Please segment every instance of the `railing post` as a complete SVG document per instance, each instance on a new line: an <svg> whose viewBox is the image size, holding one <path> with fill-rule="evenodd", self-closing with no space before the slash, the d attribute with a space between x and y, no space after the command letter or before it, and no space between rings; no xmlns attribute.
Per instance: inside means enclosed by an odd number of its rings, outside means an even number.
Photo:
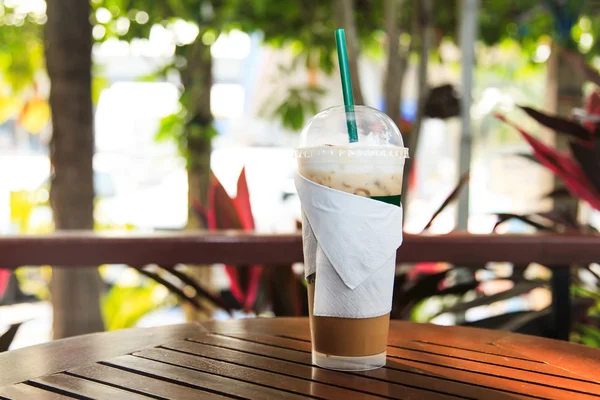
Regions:
<svg viewBox="0 0 600 400"><path fill-rule="evenodd" d="M553 328L553 334L555 339L568 341L571 329L571 308L570 285L571 278L570 273L570 267L566 266L552 268L551 286L552 292L552 306Z"/></svg>

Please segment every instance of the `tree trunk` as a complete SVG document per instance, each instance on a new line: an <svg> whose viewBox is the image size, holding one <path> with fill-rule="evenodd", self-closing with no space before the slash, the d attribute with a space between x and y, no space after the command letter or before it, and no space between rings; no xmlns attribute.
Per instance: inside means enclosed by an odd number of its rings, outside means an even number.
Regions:
<svg viewBox="0 0 600 400"><path fill-rule="evenodd" d="M358 65L358 60L360 52L359 44L354 13L354 0L336 0L333 5L334 7L334 21L340 28L344 28L346 37L348 57L353 93L355 104L360 105L364 104L362 92L360 84Z"/></svg>
<svg viewBox="0 0 600 400"><path fill-rule="evenodd" d="M573 109L582 105L582 86L586 78L576 70L574 74L573 66L562 52L557 44L553 44L551 55L548 60L546 82L546 110L562 117L569 118ZM569 210L573 215L577 215L579 201L574 197L554 199L554 207ZM555 146L558 150L565 151L569 151L569 139L564 135L557 135L552 132L555 142ZM557 187L563 186L562 180L555 176L554 181L554 186Z"/></svg>
<svg viewBox="0 0 600 400"><path fill-rule="evenodd" d="M50 147L50 157L52 169L50 198L56 230L93 230L93 207L94 195L92 162L94 150L93 121L91 87L91 52L92 48L91 27L89 22L90 2L78 0L48 0L47 5L47 22L44 29L47 69L51 83L50 97L53 131ZM104 330L100 309L101 280L97 268L66 268L54 267L52 276L51 291L54 315L53 326L55 339Z"/></svg>
<svg viewBox="0 0 600 400"><path fill-rule="evenodd" d="M211 175L210 161L211 151L211 133L213 119L210 107L210 93L213 82L212 71L212 58L209 45L203 44L199 34L198 38L186 52L187 66L181 72L181 77L184 88L184 103L191 121L187 124L185 134L187 138L188 200L189 207L187 229L194 230L206 228L196 214L191 206L196 201L206 208L208 191ZM211 279L211 269L206 266L191 266L189 273L192 277L205 286L209 286ZM188 320L205 320L211 316L205 313L187 307Z"/></svg>
<svg viewBox="0 0 600 400"><path fill-rule="evenodd" d="M406 0L384 0L385 29L388 40L388 54L386 74L384 80L385 109L388 116L399 126L401 118L401 111L402 91L404 75L408 65L408 60L410 53L410 48L400 50L399 40L400 30L397 22L398 18L398 9L401 9Z"/></svg>
<svg viewBox="0 0 600 400"><path fill-rule="evenodd" d="M424 111L424 107L428 92L428 69L429 53L431 49L433 37L433 13L432 0L414 0L413 5L421 41L420 46L420 54L418 72L418 101L417 116L409 134L405 138L405 142L409 150L409 158L406 160L402 192L405 207L404 212L405 214L404 221L407 220L408 203L409 199L408 185L417 153L418 140L422 123Z"/></svg>
<svg viewBox="0 0 600 400"><path fill-rule="evenodd" d="M472 140L472 127L471 114L473 83L473 72L476 64L475 45L477 37L479 18L479 0L462 0L460 4L462 6L460 22L461 72L461 77L462 95L460 101L461 127L459 155L458 177L468 176L471 166ZM463 231L468 231L469 210L470 208L469 201L470 187L468 178L459 194L457 205L458 208L456 229Z"/></svg>

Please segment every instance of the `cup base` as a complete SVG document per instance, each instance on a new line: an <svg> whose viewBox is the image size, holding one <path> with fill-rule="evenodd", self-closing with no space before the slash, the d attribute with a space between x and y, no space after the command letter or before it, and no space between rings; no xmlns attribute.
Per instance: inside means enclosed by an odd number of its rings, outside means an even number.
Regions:
<svg viewBox="0 0 600 400"><path fill-rule="evenodd" d="M385 366L386 362L386 351L375 355L351 357L330 355L325 354L312 350L312 364L328 369L343 371L364 371L376 369Z"/></svg>

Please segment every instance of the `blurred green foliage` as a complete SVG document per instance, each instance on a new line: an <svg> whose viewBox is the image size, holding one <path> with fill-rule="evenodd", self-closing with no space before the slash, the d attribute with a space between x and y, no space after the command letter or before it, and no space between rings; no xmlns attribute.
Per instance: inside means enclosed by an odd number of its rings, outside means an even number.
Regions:
<svg viewBox="0 0 600 400"><path fill-rule="evenodd" d="M156 1L134 0L93 0L94 13L91 18L92 23L102 27L100 40L115 38L130 40L149 37L155 24L171 30L180 20L192 24L198 32L197 37L206 44L212 44L222 32L237 29L247 32L261 32L264 42L272 47L289 49L295 58L294 65L331 74L335 68L335 43L332 33L335 28L336 2L305 2L294 0L170 0ZM519 44L526 53L525 61L531 63L540 42L548 42L552 39L561 40L572 47L581 42L582 34L586 45L581 50L591 56L599 50L592 43L600 33L600 18L592 17L583 0L570 0L562 7L555 6L555 0L486 0L480 4L479 39L486 45L505 43L507 39ZM286 89L275 104L265 105L271 109L263 114L281 121L283 126L292 130L299 130L320 96L313 83L307 82ZM359 38L363 52L378 58L384 57L387 39L383 29L383 0L354 0L354 6ZM456 42L460 20L460 0L437 1L434 13L434 22L438 46L443 38ZM182 122L174 125L172 118L165 120L158 137L175 139L181 150L185 149L185 130L177 130L186 122L184 113L176 113ZM414 17L414 0L405 0L397 22L401 29L400 41L409 34ZM176 55L185 59L191 43L179 41L176 37ZM562 38L562 27L574 21L571 38ZM162 70L185 68L185 62L173 63ZM172 135L165 134L168 128L176 129ZM197 132L209 136L215 132ZM183 107L188 108L186 102L181 100ZM512 67L503 64L497 68ZM418 38L414 51L418 51ZM593 38L590 44L588 34Z"/></svg>
<svg viewBox="0 0 600 400"><path fill-rule="evenodd" d="M600 348L600 294L596 291L587 289L581 286L573 285L571 288L571 292L574 297L588 298L594 300L594 306L589 309L586 321L581 321L575 324L572 334L571 340L577 342L593 347Z"/></svg>
<svg viewBox="0 0 600 400"><path fill-rule="evenodd" d="M90 19L94 26L94 37L98 42L114 38L127 41L150 38L158 29L168 30L172 35L175 57L166 65L161 66L154 77L160 77L171 71L177 71L181 77L184 87L180 99L180 111L163 119L157 134L157 140L171 140L176 143L181 155L185 157L189 166L195 165L195 157L204 157L191 150L190 142L209 143L217 133L211 122L210 114L203 111L209 108L210 104L199 104L199 98L206 99L201 93L211 89L207 85L208 80L201 77L204 72L191 69L207 69L207 63L202 59L220 33L236 27L231 21L235 20L235 1L229 0L204 1L198 0L172 0L156 1L134 0L92 0L93 11ZM187 35L177 34L183 29Z"/></svg>
<svg viewBox="0 0 600 400"><path fill-rule="evenodd" d="M37 76L44 68L44 49L42 39L42 30L46 17L44 13L39 10L21 10L17 7L9 7L4 4L4 0L0 0L0 124L11 118L15 118L19 124L32 133L37 133L48 124L50 117L49 107L45 99L40 97L36 86Z"/></svg>
<svg viewBox="0 0 600 400"><path fill-rule="evenodd" d="M120 273L118 281L112 285L101 301L101 309L106 330L116 330L134 327L140 318L163 307L173 306L177 303L175 299L164 286L144 277L132 268L128 268ZM116 226L112 224L102 223L95 220L95 231L134 231L138 228L130 224ZM111 274L109 269L115 266L103 265L99 268L103 281L108 281Z"/></svg>
<svg viewBox="0 0 600 400"><path fill-rule="evenodd" d="M95 26L94 35L97 42L113 38L129 41L150 36L155 25L170 29L184 21L198 32L197 38L207 44L214 42L221 32L238 29L248 32L261 31L265 42L276 48L289 48L306 67L329 73L333 72L335 66L333 33L334 28L335 2L306 2L290 0L92 0L93 11L89 21ZM480 4L479 38L484 44L493 45L509 38L519 43L531 60L542 40L562 40L567 47L577 47L590 58L598 54L600 46L593 46L600 34L600 17L592 12L584 0L568 0L563 7L554 0L486 0ZM36 72L43 70L43 55L42 30L46 17L43 12L12 7L12 2L0 1L0 74L12 92L19 92L30 85ZM363 52L380 57L384 56L386 38L383 30L383 0L354 0L357 27ZM318 96L312 92L311 85L296 87L276 106L270 116L280 119L285 127L296 130ZM443 38L455 41L460 20L460 0L436 1L434 21L438 42ZM408 35L413 19L414 0L405 0L398 21L403 36ZM177 56L184 59L191 44L176 37ZM99 77L93 82L95 100L107 82ZM0 107L7 110L9 102L0 84ZM185 68L185 62L178 58L164 70ZM170 135L180 144L186 140L179 135ZM214 135L215 131L195 132L200 135ZM570 37L565 38L564 29L571 26ZM167 137L163 131L160 136Z"/></svg>
<svg viewBox="0 0 600 400"><path fill-rule="evenodd" d="M184 105L188 100L185 92L180 96L179 103L179 111L175 113L163 117L160 121L158 130L156 134L155 139L160 142L171 141L175 143L181 156L185 158L188 166L193 162L188 150L188 140L196 138L200 139L204 139L209 141L219 134L212 124L205 126L201 124L195 124L187 118L188 113Z"/></svg>
<svg viewBox="0 0 600 400"><path fill-rule="evenodd" d="M148 279L144 279L142 285L114 285L102 299L102 311L105 324L107 330L116 330L134 327L139 319L151 312L163 307L171 306L176 304L175 300L164 286L158 284ZM134 272L137 276L137 272L130 270Z"/></svg>
<svg viewBox="0 0 600 400"><path fill-rule="evenodd" d="M324 89L315 87L305 86L306 87L289 88L287 98L277 108L272 111L272 116L280 116L283 126L294 131L298 131L302 129L306 117L310 118L318 113L318 98L325 93Z"/></svg>
<svg viewBox="0 0 600 400"><path fill-rule="evenodd" d="M112 286L102 300L102 310L105 324L108 330L112 330L132 327L143 316L160 308L176 304L175 300L165 287L143 277L134 270L129 268L122 275L123 280ZM32 215L35 211L48 206L48 187L44 184L35 190L11 192L10 197L11 222L17 225L20 233L38 234L52 232L52 220L43 220L32 222ZM50 300L49 286L52 274L51 266L22 266L15 271L21 290L41 300ZM134 231L136 227L128 224L119 226L95 221L95 231ZM101 266L100 271L102 276L106 278L108 266Z"/></svg>
<svg viewBox="0 0 600 400"><path fill-rule="evenodd" d="M9 85L13 93L18 93L30 86L33 81L35 73L43 69L44 65L44 51L42 38L42 30L46 17L44 13L30 12L19 12L18 8L6 6L4 0L0 0L0 81Z"/></svg>
<svg viewBox="0 0 600 400"><path fill-rule="evenodd" d="M306 84L295 85L288 87L282 88L278 82L289 82L289 77L296 72L300 59L296 57L290 66L280 65L278 69L279 74L272 79L275 87L270 95L268 96L269 100L263 104L259 112L260 115L269 119L280 120L284 128L294 131L298 131L303 127L305 120L317 114L319 110L319 100L327 91L323 88L318 86L315 82Z"/></svg>
<svg viewBox="0 0 600 400"><path fill-rule="evenodd" d="M39 87L46 87L44 47L43 38L43 27L47 19L45 12L45 2L19 2L0 0L0 124L12 118L29 132L37 134L50 123L50 111L46 95ZM99 74L95 73L93 83L93 101L96 102L102 89L107 86L107 81Z"/></svg>

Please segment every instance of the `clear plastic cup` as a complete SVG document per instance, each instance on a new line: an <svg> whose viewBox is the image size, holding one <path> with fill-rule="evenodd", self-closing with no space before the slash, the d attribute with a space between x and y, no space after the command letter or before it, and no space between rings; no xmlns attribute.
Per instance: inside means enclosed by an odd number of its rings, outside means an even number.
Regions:
<svg viewBox="0 0 600 400"><path fill-rule="evenodd" d="M295 150L300 175L318 184L349 193L400 206L404 164L408 154L398 127L386 114L367 106L355 106L349 111L342 105L323 110L309 121L301 133L299 147ZM313 275L307 277L308 285L313 364L327 368L341 370L369 370L385 365L387 339L389 327L389 313L372 318L342 318L315 316L313 312L315 280ZM349 143L347 120L355 121L358 133L358 142Z"/></svg>

